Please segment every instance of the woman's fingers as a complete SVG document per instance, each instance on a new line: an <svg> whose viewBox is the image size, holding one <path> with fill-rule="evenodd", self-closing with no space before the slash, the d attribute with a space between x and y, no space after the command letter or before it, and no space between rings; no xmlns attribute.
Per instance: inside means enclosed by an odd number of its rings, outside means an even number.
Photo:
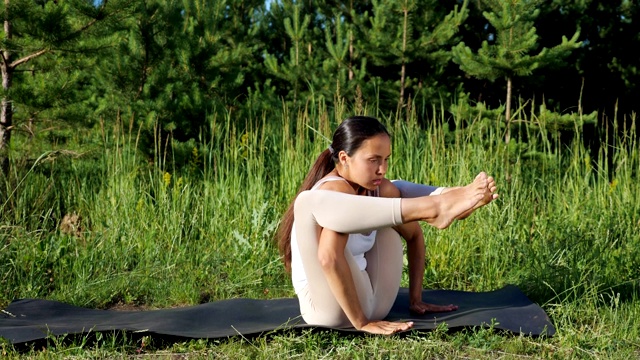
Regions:
<svg viewBox="0 0 640 360"><path fill-rule="evenodd" d="M405 331L409 329L413 326L413 322L399 322L377 321L373 321L364 326L361 330L370 333L375 334L379 334L388 335L402 331Z"/></svg>
<svg viewBox="0 0 640 360"><path fill-rule="evenodd" d="M448 312L454 311L458 309L457 305L450 304L446 305L438 305L421 302L421 303L412 304L410 307L410 310L416 313L421 314L429 313Z"/></svg>

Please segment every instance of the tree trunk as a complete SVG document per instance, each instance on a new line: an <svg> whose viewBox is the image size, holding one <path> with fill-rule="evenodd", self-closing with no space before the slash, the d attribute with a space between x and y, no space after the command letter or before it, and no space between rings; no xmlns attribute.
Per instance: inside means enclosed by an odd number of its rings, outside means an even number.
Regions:
<svg viewBox="0 0 640 360"><path fill-rule="evenodd" d="M506 108L506 112L505 117L506 125L505 142L507 145L510 141L510 130L511 112L511 108L512 86L512 79L509 75L509 77L507 77L507 87Z"/></svg>
<svg viewBox="0 0 640 360"><path fill-rule="evenodd" d="M3 174L7 174L9 169L9 165L7 153L6 153L9 145L12 125L12 105L10 100L5 96L1 99L0 108L0 168ZM11 52L7 49L3 49L2 54L1 64L0 64L2 76L2 85L5 95L9 89L10 89L12 81L13 69L11 65ZM12 39L12 33L11 24L8 19L8 15L10 0L4 0L5 6L4 31L4 38L8 40Z"/></svg>
<svg viewBox="0 0 640 360"><path fill-rule="evenodd" d="M354 77L353 66L354 55L353 40L353 34L350 30L349 33L349 64L348 75L348 79L351 83Z"/></svg>
<svg viewBox="0 0 640 360"><path fill-rule="evenodd" d="M506 106L505 119L506 125L505 140L505 144L509 145L510 139L510 133L511 111L511 105L512 83L512 79L509 75L507 78L507 91ZM507 182L511 182L510 165L509 152L507 149L505 160L505 178Z"/></svg>
<svg viewBox="0 0 640 360"><path fill-rule="evenodd" d="M0 108L0 154L9 146L12 123L12 105L10 99L5 96L2 98ZM13 70L11 67L1 64L2 78L2 87L5 92L10 89L12 80Z"/></svg>
<svg viewBox="0 0 640 360"><path fill-rule="evenodd" d="M401 74L401 78L399 104L399 109L404 103L404 98L406 66L405 55L407 39L408 14L408 6L403 9L404 16L403 31L402 53L403 59L402 58Z"/></svg>

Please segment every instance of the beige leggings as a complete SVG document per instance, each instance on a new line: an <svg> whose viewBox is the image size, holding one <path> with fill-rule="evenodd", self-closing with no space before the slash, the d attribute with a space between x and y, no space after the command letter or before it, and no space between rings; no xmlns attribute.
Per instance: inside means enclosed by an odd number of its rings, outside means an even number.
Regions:
<svg viewBox="0 0 640 360"><path fill-rule="evenodd" d="M359 269L351 253L345 248L345 256L348 262L362 309L367 318L374 320L386 317L394 302L399 289L403 263L403 250L399 235L391 227L402 223L400 204L401 198L382 198L358 196L323 190L301 192L296 199L294 207L296 236L308 284L298 295L302 317L309 324L337 327L351 326L350 322L331 291L318 258L318 241L321 228L325 228L342 233L361 233L378 230L373 248L365 254L367 267L363 272Z"/></svg>

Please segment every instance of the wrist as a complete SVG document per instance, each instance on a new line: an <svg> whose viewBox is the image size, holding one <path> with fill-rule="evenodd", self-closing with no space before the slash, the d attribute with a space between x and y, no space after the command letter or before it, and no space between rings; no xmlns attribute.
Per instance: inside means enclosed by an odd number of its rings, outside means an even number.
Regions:
<svg viewBox="0 0 640 360"><path fill-rule="evenodd" d="M410 291L409 298L410 305L419 304L420 304L423 302L422 295L422 289L420 288L415 291L411 292Z"/></svg>
<svg viewBox="0 0 640 360"><path fill-rule="evenodd" d="M355 329L360 330L364 327L369 323L369 320L365 317L364 317L352 322L352 326L353 325Z"/></svg>

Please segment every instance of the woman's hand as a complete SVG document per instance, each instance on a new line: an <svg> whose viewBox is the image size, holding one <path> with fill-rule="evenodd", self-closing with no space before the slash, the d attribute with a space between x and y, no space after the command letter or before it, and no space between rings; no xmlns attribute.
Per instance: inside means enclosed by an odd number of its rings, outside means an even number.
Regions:
<svg viewBox="0 0 640 360"><path fill-rule="evenodd" d="M433 304L425 303L421 301L417 301L410 304L410 311L419 314L431 313L448 312L454 311L458 309L458 306L453 304L445 305L437 305Z"/></svg>
<svg viewBox="0 0 640 360"><path fill-rule="evenodd" d="M407 330L413 327L413 322L399 322L377 321L371 321L364 326L359 329L368 333L375 334L379 334L388 335Z"/></svg>

